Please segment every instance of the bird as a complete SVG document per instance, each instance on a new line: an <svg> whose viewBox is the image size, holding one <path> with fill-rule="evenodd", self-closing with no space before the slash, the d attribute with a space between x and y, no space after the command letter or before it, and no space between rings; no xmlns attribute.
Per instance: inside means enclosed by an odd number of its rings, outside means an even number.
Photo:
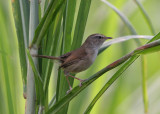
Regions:
<svg viewBox="0 0 160 114"><path fill-rule="evenodd" d="M31 56L37 57L50 59L54 60L58 60L61 64L60 63L59 69L63 69L64 73L65 76L69 86L69 90L66 92L69 93L72 89L72 88L68 79L68 77L71 77L80 81L80 86L82 86L82 82L85 81L81 79L71 75L71 73L73 73L75 74L83 71L89 68L95 60L97 56L99 48L101 47L104 42L108 39L112 39L112 37L106 37L105 35L96 33L97 34L91 34L90 37L89 35L85 41L79 48L67 53L62 55L58 57L43 55L33 55Z"/></svg>

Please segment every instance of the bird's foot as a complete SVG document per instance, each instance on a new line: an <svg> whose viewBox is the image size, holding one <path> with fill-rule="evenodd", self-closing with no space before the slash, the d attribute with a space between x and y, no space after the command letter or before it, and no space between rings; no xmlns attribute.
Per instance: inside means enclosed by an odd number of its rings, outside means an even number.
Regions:
<svg viewBox="0 0 160 114"><path fill-rule="evenodd" d="M72 88L70 88L67 92L68 95L72 90Z"/></svg>
<svg viewBox="0 0 160 114"><path fill-rule="evenodd" d="M83 82L86 80L80 80L79 88L80 87L81 87Z"/></svg>

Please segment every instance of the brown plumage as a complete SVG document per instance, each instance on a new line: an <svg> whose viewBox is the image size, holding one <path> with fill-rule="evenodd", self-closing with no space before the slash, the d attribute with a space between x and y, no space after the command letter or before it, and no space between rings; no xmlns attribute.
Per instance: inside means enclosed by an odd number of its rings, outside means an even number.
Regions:
<svg viewBox="0 0 160 114"><path fill-rule="evenodd" d="M91 66L91 65L94 61L98 53L98 50L103 43L106 39L111 39L111 37L107 37L101 34L91 34L86 40L81 47L73 51L67 53L61 56L57 57L41 55L33 55L34 57L38 57L50 59L58 60L61 64L59 68L62 68L64 71L64 73L66 76L67 81L69 85L70 89L69 91L73 89L72 88L70 85L68 78L69 77L67 76L72 77L80 81L80 85L82 81L83 82L84 81L80 79L69 74L72 73L77 73L85 70Z"/></svg>

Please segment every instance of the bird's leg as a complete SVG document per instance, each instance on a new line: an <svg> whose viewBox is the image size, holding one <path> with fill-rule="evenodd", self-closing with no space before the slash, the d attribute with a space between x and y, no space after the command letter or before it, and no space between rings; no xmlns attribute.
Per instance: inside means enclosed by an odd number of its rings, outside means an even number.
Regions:
<svg viewBox="0 0 160 114"><path fill-rule="evenodd" d="M68 83L69 87L69 91L68 89L67 94L72 90L72 88L68 79L69 72L65 71L64 70L64 74Z"/></svg>
<svg viewBox="0 0 160 114"><path fill-rule="evenodd" d="M67 95L72 89L72 88L68 79L68 75L65 76L69 86L69 90L67 91Z"/></svg>
<svg viewBox="0 0 160 114"><path fill-rule="evenodd" d="M86 80L83 80L74 76L73 76L69 74L68 75L68 76L76 79L80 81L80 86L79 84L80 88L82 86L82 82Z"/></svg>

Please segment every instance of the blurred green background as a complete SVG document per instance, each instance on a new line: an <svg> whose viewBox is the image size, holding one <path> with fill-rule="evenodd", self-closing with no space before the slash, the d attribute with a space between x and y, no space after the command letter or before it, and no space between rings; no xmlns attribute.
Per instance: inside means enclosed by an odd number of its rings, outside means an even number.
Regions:
<svg viewBox="0 0 160 114"><path fill-rule="evenodd" d="M23 97L23 86L22 82L21 75L18 51L18 45L12 10L11 1L7 0L0 0L0 114L14 114L12 113L20 114L24 113L25 109L25 101ZM140 59L137 59L122 75L105 93L99 100L94 107L91 112L91 114L142 114L144 113L142 93L142 75ZM114 38L127 35L131 35L128 29L114 11L105 4L99 0L92 0L92 2L88 18L87 25L85 30L84 39L89 35L93 33L101 33L105 35L110 36ZM147 82L149 101L149 114L160 114L160 90L160 53L150 53L152 54L145 55L147 59ZM109 48L97 58L95 62L88 70L78 74L77 76L83 79L85 79L119 58L136 48L137 46L134 41L135 40L131 40L126 42L113 45ZM105 74L88 87L70 102L68 114L82 114L100 89L102 88L109 78L109 77L113 75L118 68L117 68ZM131 22L139 35L153 35L150 30L142 14L133 0L108 0L113 4L128 17ZM160 9L160 0L140 0L148 14L150 18L156 33L160 32L160 14L158 13ZM51 100L55 86L56 77L53 75L51 79L49 91ZM74 81L74 87L80 83L78 81ZM147 40L141 40L143 44L147 42ZM89 73L91 75L86 75Z"/></svg>

